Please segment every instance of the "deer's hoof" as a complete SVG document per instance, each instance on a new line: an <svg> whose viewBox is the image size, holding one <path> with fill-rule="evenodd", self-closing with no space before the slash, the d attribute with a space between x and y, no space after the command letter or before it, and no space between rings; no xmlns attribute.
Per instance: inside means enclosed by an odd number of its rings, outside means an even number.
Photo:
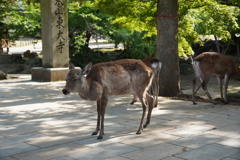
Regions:
<svg viewBox="0 0 240 160"><path fill-rule="evenodd" d="M227 104L229 103L229 101L221 100L222 103Z"/></svg>
<svg viewBox="0 0 240 160"><path fill-rule="evenodd" d="M195 102L192 103L195 105L197 105L197 103Z"/></svg>
<svg viewBox="0 0 240 160"><path fill-rule="evenodd" d="M132 105L136 102L138 101L134 100L130 103Z"/></svg>
<svg viewBox="0 0 240 160"><path fill-rule="evenodd" d="M135 133L137 134L141 134L142 132L142 130L139 130Z"/></svg>
<svg viewBox="0 0 240 160"><path fill-rule="evenodd" d="M100 135L99 135L97 139L100 140L104 137Z"/></svg>
<svg viewBox="0 0 240 160"><path fill-rule="evenodd" d="M147 127L149 123L147 123L142 126L145 128Z"/></svg>
<svg viewBox="0 0 240 160"><path fill-rule="evenodd" d="M99 133L95 131L91 134L93 135L97 135Z"/></svg>
<svg viewBox="0 0 240 160"><path fill-rule="evenodd" d="M216 102L212 102L213 106L214 105L218 104Z"/></svg>

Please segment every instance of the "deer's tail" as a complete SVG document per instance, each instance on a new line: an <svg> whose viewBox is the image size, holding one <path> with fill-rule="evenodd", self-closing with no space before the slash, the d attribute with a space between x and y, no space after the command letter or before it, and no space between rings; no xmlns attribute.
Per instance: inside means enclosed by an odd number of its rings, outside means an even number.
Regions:
<svg viewBox="0 0 240 160"><path fill-rule="evenodd" d="M204 80L204 75L202 71L201 70L200 66L199 65L199 61L194 61L193 59L192 64L195 74L195 76L199 79L200 79L201 82L205 81Z"/></svg>
<svg viewBox="0 0 240 160"><path fill-rule="evenodd" d="M154 102L157 106L157 100L159 93L159 82L160 72L162 64L159 60L155 59L157 60L151 62L151 68L153 69L154 73L154 74L151 87L150 88L150 93L153 97L155 102Z"/></svg>

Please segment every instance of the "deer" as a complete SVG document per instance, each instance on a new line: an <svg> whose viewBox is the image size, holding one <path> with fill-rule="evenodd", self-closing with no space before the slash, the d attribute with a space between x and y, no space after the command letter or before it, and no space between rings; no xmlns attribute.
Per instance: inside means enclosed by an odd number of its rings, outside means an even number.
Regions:
<svg viewBox="0 0 240 160"><path fill-rule="evenodd" d="M193 87L192 88L192 100L193 104L197 104L195 101L195 89L196 81L200 79L202 89L203 89L211 103L216 104L213 100L207 89L207 85L212 75L216 75L218 80L220 89L221 97L221 101L226 104L228 103L227 98L227 93L228 85L230 78L240 78L240 68L237 66L232 58L222 54L215 52L204 52L194 58L192 64L195 74L195 76L192 82ZM223 85L224 87L224 93L223 90Z"/></svg>
<svg viewBox="0 0 240 160"><path fill-rule="evenodd" d="M69 70L65 78L66 82L65 86L62 90L63 94L67 95L71 92L76 92L83 100L96 101L97 105L97 123L96 128L92 135L99 135L97 139L102 139L104 134L104 118L109 96L112 95L121 95L132 94L137 95L142 105L143 111L141 120L139 128L136 134L141 134L143 130L143 126L145 129L149 123L150 124L151 115L153 107L153 98L146 92L151 84L153 77L153 73L152 69L145 65L141 60L129 59L120 60L109 62L104 62L93 65L90 61L83 69L78 69L72 64L69 65ZM143 124L144 119L146 111L146 108L148 108L148 112L146 121L144 125ZM160 64L157 62L152 62L152 66L159 67Z"/></svg>
<svg viewBox="0 0 240 160"><path fill-rule="evenodd" d="M161 62L159 62L159 60L153 57L147 57L142 60L145 64L146 65L153 70L154 76L152 83L152 84L149 89L149 94L152 95L158 95L153 97L154 99L154 107L157 107L158 103L159 86L159 79L161 67ZM138 101L137 95L133 95L133 98L131 103L129 104L133 104ZM154 66L154 64L159 64L158 66Z"/></svg>

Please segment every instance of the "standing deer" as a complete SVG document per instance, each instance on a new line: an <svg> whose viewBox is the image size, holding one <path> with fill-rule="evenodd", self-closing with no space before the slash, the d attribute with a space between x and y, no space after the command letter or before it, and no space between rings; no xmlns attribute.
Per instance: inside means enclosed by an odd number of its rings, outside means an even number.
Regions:
<svg viewBox="0 0 240 160"><path fill-rule="evenodd" d="M153 70L154 75L152 83L149 89L149 94L152 95L153 95L154 101L154 107L157 107L158 103L159 86L159 77L161 66L161 62L159 62L159 60L153 57L147 57L142 60L147 66ZM133 95L133 98L131 103L129 104L135 104L133 103L137 102L137 95ZM154 66L157 64L158 64L158 66Z"/></svg>
<svg viewBox="0 0 240 160"><path fill-rule="evenodd" d="M102 139L104 134L104 116L108 101L108 96L113 95L118 95L133 94L137 95L142 104L143 111L142 118L140 122L140 126L136 134L141 134L143 127L143 123L147 106L148 108L148 113L146 122L144 128L150 123L151 114L153 107L153 99L147 92L148 87L150 86L153 78L153 73L152 69L146 66L142 61L138 60L128 59L111 62L99 63L93 66L91 62L82 69L75 69L74 65L70 64L68 73L66 77L66 84L62 91L66 95L71 92L77 92L81 98L85 100L96 101L97 103L97 113L98 111L96 130L91 134L96 136L100 130L98 139ZM153 66L158 67L159 63L153 61Z"/></svg>
<svg viewBox="0 0 240 160"><path fill-rule="evenodd" d="M219 82L220 89L221 95L221 100L224 104L228 103L226 95L227 93L228 83L230 78L240 78L240 70L238 66L235 63L233 59L225 55L219 53L213 52L205 52L195 57L192 63L195 73L195 77L193 80L192 98L193 104L197 104L195 101L195 90L196 80L200 80L203 89L207 95L210 101L214 104L216 104L213 100L209 93L207 89L207 85L212 75L216 75ZM224 86L224 94L223 91L223 84Z"/></svg>

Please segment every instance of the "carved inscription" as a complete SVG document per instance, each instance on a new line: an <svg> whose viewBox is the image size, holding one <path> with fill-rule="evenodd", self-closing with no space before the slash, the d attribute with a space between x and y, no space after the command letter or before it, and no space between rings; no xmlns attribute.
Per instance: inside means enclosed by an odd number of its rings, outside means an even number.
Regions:
<svg viewBox="0 0 240 160"><path fill-rule="evenodd" d="M55 15L58 17L57 20L56 26L55 26L58 30L57 37L58 45L56 46L60 54L61 52L62 54L63 49L65 45L64 40L65 42L65 38L63 36L64 31L63 33L65 27L64 26L63 11L64 3L60 0L56 0L54 5L58 6L57 7L56 12L55 10Z"/></svg>

